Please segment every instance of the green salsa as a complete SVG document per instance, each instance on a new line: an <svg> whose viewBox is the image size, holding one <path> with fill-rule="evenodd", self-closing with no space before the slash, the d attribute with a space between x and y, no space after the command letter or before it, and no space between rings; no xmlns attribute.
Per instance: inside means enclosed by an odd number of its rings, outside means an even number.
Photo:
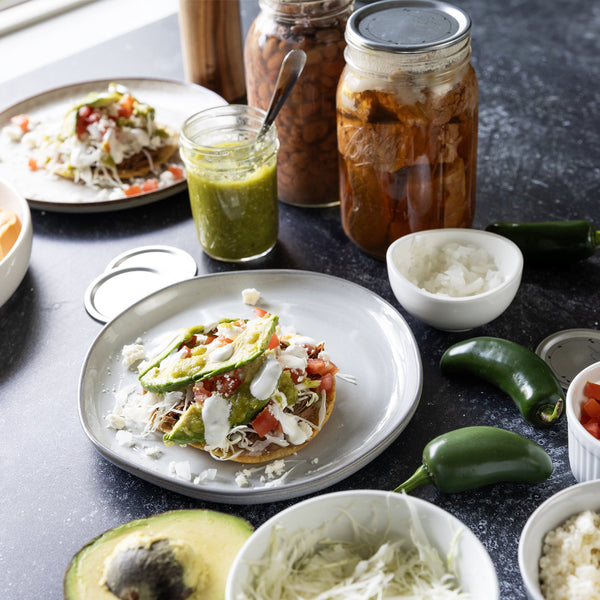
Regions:
<svg viewBox="0 0 600 600"><path fill-rule="evenodd" d="M226 156L216 169L215 163L203 163L201 156L187 167L187 174L190 202L199 241L205 252L213 258L231 261L243 261L266 254L276 243L278 231L278 215L276 155L271 153L266 163L247 159L237 162Z"/></svg>

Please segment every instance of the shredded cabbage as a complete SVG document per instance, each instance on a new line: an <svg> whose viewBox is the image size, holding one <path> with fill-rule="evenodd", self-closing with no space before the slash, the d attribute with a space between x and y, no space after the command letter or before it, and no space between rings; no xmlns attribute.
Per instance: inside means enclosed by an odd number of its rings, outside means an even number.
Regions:
<svg viewBox="0 0 600 600"><path fill-rule="evenodd" d="M274 529L266 555L259 561L250 565L250 580L244 591L237 596L237 600L468 600L470 595L462 592L455 574L451 572L450 556L446 562L428 540L413 510L409 539L377 539L373 533L353 522L354 540L337 540L324 537L323 529L299 531L293 534L280 527Z"/></svg>

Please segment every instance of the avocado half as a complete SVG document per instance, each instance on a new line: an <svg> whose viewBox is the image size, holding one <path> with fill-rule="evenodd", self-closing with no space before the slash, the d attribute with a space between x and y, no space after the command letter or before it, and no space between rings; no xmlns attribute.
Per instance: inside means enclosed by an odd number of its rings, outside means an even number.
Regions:
<svg viewBox="0 0 600 600"><path fill-rule="evenodd" d="M172 511L129 522L107 531L86 545L73 558L64 576L64 600L198 600L223 600L229 569L237 553L253 531L252 525L240 517L204 509Z"/></svg>

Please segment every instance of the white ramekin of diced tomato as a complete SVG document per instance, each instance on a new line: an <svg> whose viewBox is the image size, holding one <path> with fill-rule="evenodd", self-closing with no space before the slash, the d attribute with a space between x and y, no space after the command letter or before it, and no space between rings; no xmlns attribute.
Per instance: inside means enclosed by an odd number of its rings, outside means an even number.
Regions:
<svg viewBox="0 0 600 600"><path fill-rule="evenodd" d="M569 463L574 476L580 482L596 479L600 479L600 362L596 362L582 371L573 379L567 391L566 402L566 409L568 424Z"/></svg>

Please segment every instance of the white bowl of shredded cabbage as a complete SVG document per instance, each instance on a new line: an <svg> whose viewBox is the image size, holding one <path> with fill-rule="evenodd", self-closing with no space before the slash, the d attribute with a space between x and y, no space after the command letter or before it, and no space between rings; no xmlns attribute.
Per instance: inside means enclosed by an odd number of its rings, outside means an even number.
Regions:
<svg viewBox="0 0 600 600"><path fill-rule="evenodd" d="M322 495L299 503L277 514L257 529L244 545L232 565L227 581L226 600L362 600L396 598L451 600L499 600L499 588L495 568L485 548L473 533L455 517L429 502L404 494L372 490L353 490Z"/></svg>
<svg viewBox="0 0 600 600"><path fill-rule="evenodd" d="M503 236L482 230L463 228L449 228L422 231L403 236L389 246L386 257L389 281L396 298L407 312L429 325L438 329L448 331L466 331L485 324L500 316L512 302L520 285L523 266L523 256L517 245Z"/></svg>

